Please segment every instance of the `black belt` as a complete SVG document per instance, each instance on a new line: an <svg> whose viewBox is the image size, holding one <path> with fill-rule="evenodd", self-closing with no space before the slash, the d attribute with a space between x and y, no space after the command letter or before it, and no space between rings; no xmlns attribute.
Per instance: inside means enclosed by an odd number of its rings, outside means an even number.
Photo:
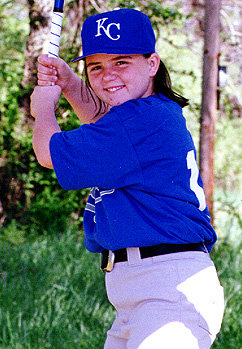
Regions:
<svg viewBox="0 0 242 349"><path fill-rule="evenodd" d="M180 252L193 251L200 251L207 252L205 247L203 243L192 243L190 244L162 244L153 246L145 247L141 247L139 248L141 257L141 259L167 254ZM119 262L123 262L128 260L127 257L127 252L126 248L124 248L114 251L113 250L115 257L114 261L115 263Z"/></svg>
<svg viewBox="0 0 242 349"><path fill-rule="evenodd" d="M161 244L153 246L143 247L139 247L141 259L162 255L173 253L181 252L194 251L201 251L206 253L208 252L203 242L198 243L182 244ZM123 247L123 249L116 250L112 252L105 249L102 253L102 262L101 269L104 271L112 271L113 263L124 262L128 260L127 249Z"/></svg>

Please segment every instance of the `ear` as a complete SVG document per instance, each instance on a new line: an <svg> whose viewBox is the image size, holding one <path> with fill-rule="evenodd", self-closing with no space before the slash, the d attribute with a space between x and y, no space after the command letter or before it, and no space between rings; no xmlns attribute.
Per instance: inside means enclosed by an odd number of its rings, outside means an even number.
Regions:
<svg viewBox="0 0 242 349"><path fill-rule="evenodd" d="M148 58L149 66L149 71L150 77L154 77L156 74L158 70L160 63L160 58L158 54L156 53L152 53L150 57Z"/></svg>

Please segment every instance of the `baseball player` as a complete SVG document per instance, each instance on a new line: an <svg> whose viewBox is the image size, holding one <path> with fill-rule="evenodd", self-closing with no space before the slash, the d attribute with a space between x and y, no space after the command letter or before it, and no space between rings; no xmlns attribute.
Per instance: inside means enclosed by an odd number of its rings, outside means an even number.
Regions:
<svg viewBox="0 0 242 349"><path fill-rule="evenodd" d="M105 273L108 298L117 311L116 319L107 334L105 349L146 349L167 348L205 349L210 347L220 329L224 306L223 289L220 285L214 265L209 254L216 240L216 234L211 225L201 179L197 165L195 147L181 110L189 101L173 91L168 73L155 49L155 36L149 18L138 10L120 9L88 17L84 23L82 31L83 55L73 61L83 60L85 65L86 81L81 80L62 59L39 56L38 85L32 94L31 109L35 122L33 145L37 158L41 165L54 169L60 185L67 190L91 188L84 215L85 245L88 250L103 255L102 269ZM78 129L62 132L55 118L55 110L61 91L71 104L83 124Z"/></svg>

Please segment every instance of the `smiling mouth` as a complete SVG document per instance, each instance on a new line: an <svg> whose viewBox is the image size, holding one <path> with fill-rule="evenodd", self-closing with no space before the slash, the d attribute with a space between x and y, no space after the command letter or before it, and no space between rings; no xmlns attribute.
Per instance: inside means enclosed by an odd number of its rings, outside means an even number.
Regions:
<svg viewBox="0 0 242 349"><path fill-rule="evenodd" d="M106 88L106 91L110 92L114 92L123 88L125 86L116 86L118 87L114 87Z"/></svg>

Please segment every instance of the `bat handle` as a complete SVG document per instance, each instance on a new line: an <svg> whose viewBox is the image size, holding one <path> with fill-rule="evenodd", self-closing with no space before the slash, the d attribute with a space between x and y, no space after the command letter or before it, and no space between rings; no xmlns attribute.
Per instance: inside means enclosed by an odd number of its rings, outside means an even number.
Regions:
<svg viewBox="0 0 242 349"><path fill-rule="evenodd" d="M53 12L51 27L50 37L49 42L49 48L48 53L49 57L58 57L59 52L60 38L61 30L62 26L63 14L62 12Z"/></svg>

